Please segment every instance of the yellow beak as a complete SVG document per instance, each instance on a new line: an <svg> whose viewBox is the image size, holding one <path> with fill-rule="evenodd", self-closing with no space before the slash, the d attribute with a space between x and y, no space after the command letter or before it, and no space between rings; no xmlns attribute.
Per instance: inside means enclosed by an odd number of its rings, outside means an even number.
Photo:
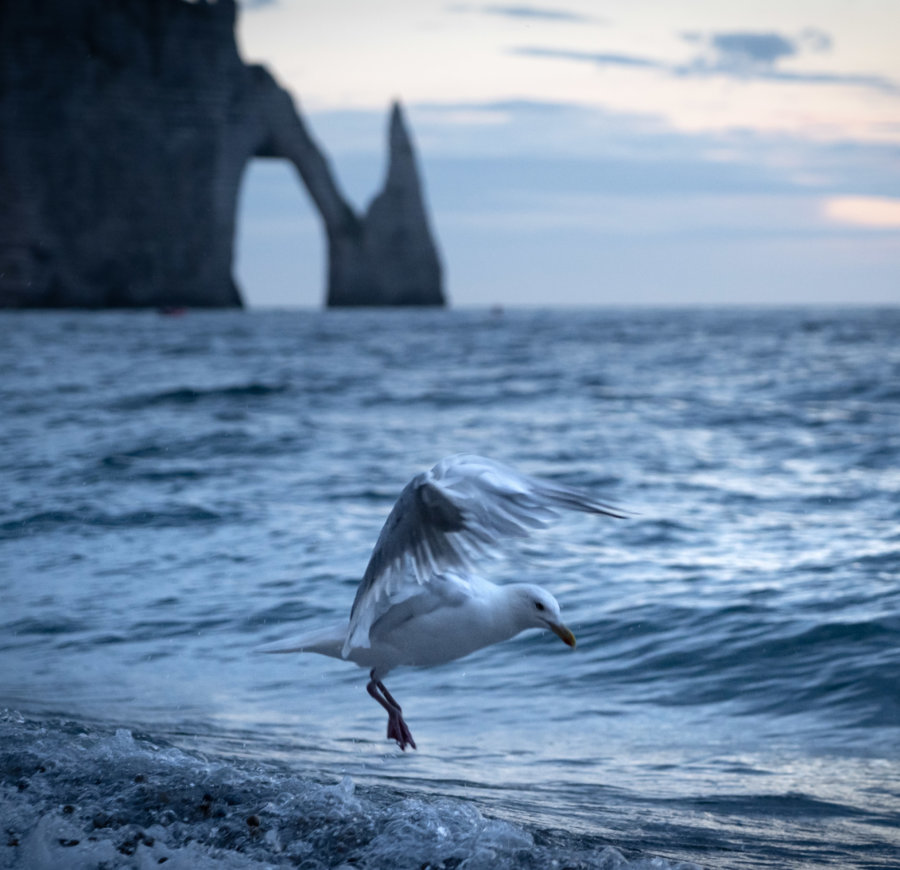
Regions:
<svg viewBox="0 0 900 870"><path fill-rule="evenodd" d="M576 646L576 639L571 630L564 625L560 624L548 623L548 626L552 632L558 636L564 643L573 648Z"/></svg>

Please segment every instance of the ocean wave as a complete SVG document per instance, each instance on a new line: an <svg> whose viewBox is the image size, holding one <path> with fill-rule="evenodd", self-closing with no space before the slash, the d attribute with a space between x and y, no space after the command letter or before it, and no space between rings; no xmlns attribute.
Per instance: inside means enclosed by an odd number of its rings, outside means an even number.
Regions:
<svg viewBox="0 0 900 870"><path fill-rule="evenodd" d="M124 411L138 411L157 407L163 405L184 406L207 402L214 402L238 400L244 402L250 399L256 399L282 394L288 391L289 387L284 384L269 384L256 382L251 383L207 388L183 387L133 395L122 398L113 403L114 409Z"/></svg>
<svg viewBox="0 0 900 870"><path fill-rule="evenodd" d="M273 436L257 433L248 427L219 425L204 432L180 431L174 436L167 431L152 430L131 446L124 446L99 458L98 467L101 472L143 474L158 471L197 471L194 467L172 467L176 463L216 460L226 457L239 457L251 462L256 457L300 453L305 448L302 440L295 432L286 432ZM135 469L135 464L157 462L157 466L145 466L141 469ZM208 467L199 471L201 475L212 471Z"/></svg>
<svg viewBox="0 0 900 870"><path fill-rule="evenodd" d="M483 814L475 802L433 795L412 795L381 787L357 788L349 775L337 782L317 781L297 775L287 768L191 754L121 728L113 732L72 721L33 721L9 711L0 716L0 822L6 837L0 845L0 866L7 868L105 867L138 868L161 865L197 868L250 868L301 866L310 870L344 867L396 870L443 867L473 870L536 870L556 866L594 870L699 870L698 865L640 855L628 858L618 847L581 835L544 831Z"/></svg>
<svg viewBox="0 0 900 870"><path fill-rule="evenodd" d="M34 536L52 532L74 532L83 534L94 529L158 528L213 524L221 522L227 518L224 514L199 505L189 504L174 504L166 506L113 513L87 507L83 509L39 511L8 520L0 524L0 540Z"/></svg>
<svg viewBox="0 0 900 870"><path fill-rule="evenodd" d="M828 711L850 727L896 727L900 722L900 696L888 689L900 671L900 619L888 616L866 620L805 623L777 619L769 607L747 604L719 608L649 607L579 629L579 646L590 663L579 668L578 680L601 686L623 685L650 702L676 706L721 703L735 703L745 712L785 716L817 710Z"/></svg>

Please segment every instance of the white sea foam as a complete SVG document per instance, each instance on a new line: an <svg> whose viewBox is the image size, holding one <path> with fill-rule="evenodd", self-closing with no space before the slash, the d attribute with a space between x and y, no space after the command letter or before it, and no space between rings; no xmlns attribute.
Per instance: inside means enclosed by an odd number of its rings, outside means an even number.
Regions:
<svg viewBox="0 0 900 870"><path fill-rule="evenodd" d="M314 782L285 770L207 758L138 738L125 728L113 732L57 721L38 722L8 714L0 723L3 748L0 823L7 839L0 849L1 870L93 870L97 867L147 869L162 866L187 870L254 870L258 868L302 866L306 868L362 867L383 870L424 867L477 869L572 866L602 870L686 870L694 866L656 859L626 859L618 849L576 837L549 845L536 844L536 830L485 815L474 802L422 795L402 797L390 790L367 787L362 794L348 775L336 783Z"/></svg>

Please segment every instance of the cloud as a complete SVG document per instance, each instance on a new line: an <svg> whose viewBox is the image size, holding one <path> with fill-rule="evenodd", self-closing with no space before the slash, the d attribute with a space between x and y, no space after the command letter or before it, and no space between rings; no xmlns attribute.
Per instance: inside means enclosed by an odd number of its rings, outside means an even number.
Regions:
<svg viewBox="0 0 900 870"><path fill-rule="evenodd" d="M513 54L525 56L586 62L601 66L620 66L658 69L669 70L668 64L650 58L633 55L614 53L597 53L560 49L536 47L519 47L511 50Z"/></svg>
<svg viewBox="0 0 900 870"><path fill-rule="evenodd" d="M813 53L826 53L832 50L833 40L829 34L817 28L807 27L794 38L773 32L739 31L704 33L695 31L682 33L682 37L685 41L707 47L714 57L710 65L716 69L756 67L773 67L783 59L797 56L808 50Z"/></svg>
<svg viewBox="0 0 900 870"><path fill-rule="evenodd" d="M831 37L823 31L808 27L795 38L772 32L745 31L702 33L693 32L682 34L685 41L703 46L708 53L699 55L686 64L672 67L671 71L678 76L726 76L757 80L819 85L854 86L891 92L898 91L897 84L885 77L861 74L839 74L823 72L800 72L781 69L777 65L783 60L801 55L806 48L817 53L829 51L832 45Z"/></svg>
<svg viewBox="0 0 900 870"><path fill-rule="evenodd" d="M803 73L783 71L762 71L754 74L750 77L761 80L817 85L853 86L890 93L900 93L900 87L892 80L885 77L872 75L834 74L824 73Z"/></svg>
<svg viewBox="0 0 900 870"><path fill-rule="evenodd" d="M822 53L831 50L832 41L828 33L814 28L806 28L796 38L773 32L737 31L704 33L688 32L681 34L684 41L699 46L702 51L685 63L675 64L647 56L619 53L593 52L536 46L517 47L511 50L515 55L587 63L601 67L612 66L657 70L679 78L722 77L813 85L852 86L892 93L900 91L897 83L883 76L860 74L791 71L779 67L782 61L800 56L807 51Z"/></svg>
<svg viewBox="0 0 900 870"><path fill-rule="evenodd" d="M575 11L523 5L507 5L493 4L477 6L466 4L454 4L447 7L448 11L455 12L473 12L488 15L527 20L549 21L564 23L600 23L601 19Z"/></svg>
<svg viewBox="0 0 900 870"><path fill-rule="evenodd" d="M799 34L799 40L810 48L814 52L820 53L830 51L833 45L833 41L829 34L817 28L807 27Z"/></svg>
<svg viewBox="0 0 900 870"><path fill-rule="evenodd" d="M833 222L876 229L900 229L900 199L874 196L837 196L826 200L824 210L825 217Z"/></svg>
<svg viewBox="0 0 900 870"><path fill-rule="evenodd" d="M727 32L711 34L705 37L694 34L685 36L690 40L707 41L718 54L723 65L743 66L749 64L772 65L784 58L796 55L799 51L796 42L774 32Z"/></svg>

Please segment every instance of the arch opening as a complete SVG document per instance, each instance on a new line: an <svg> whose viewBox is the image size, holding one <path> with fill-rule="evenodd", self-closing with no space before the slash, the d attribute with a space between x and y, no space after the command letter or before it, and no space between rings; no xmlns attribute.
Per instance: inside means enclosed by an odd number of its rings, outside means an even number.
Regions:
<svg viewBox="0 0 900 870"><path fill-rule="evenodd" d="M310 307L319 308L323 305L326 280L326 240L320 217L292 163L286 159L266 157L249 160L240 180L234 248L234 275L247 308Z"/></svg>

